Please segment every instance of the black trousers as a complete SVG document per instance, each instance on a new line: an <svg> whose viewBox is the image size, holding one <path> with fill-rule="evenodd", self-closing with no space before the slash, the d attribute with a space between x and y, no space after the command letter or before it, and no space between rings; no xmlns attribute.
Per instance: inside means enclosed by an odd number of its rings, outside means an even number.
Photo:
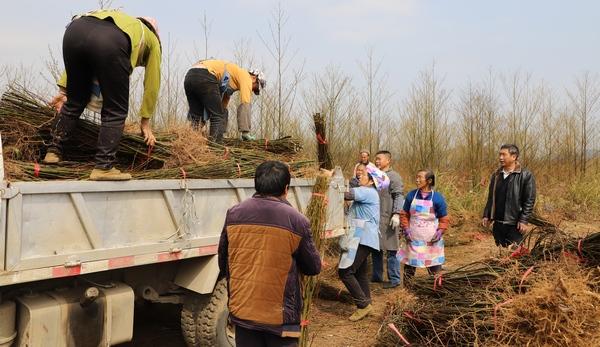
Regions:
<svg viewBox="0 0 600 347"><path fill-rule="evenodd" d="M248 329L242 327L236 324L235 329L235 335L236 347L297 347L299 339L298 338L284 337L279 336L266 332Z"/></svg>
<svg viewBox="0 0 600 347"><path fill-rule="evenodd" d="M339 269L338 272L340 278L353 298L357 307L360 308L366 308L371 302L368 273L368 265L367 258L373 249L367 246L359 245L353 264L349 267L345 269Z"/></svg>
<svg viewBox="0 0 600 347"><path fill-rule="evenodd" d="M507 247L512 244L518 244L522 242L523 236L517 229L517 225L511 225L498 222L494 222L492 230L494 238L496 244L503 247Z"/></svg>
<svg viewBox="0 0 600 347"><path fill-rule="evenodd" d="M206 69L202 68L193 68L187 71L184 81L184 87L189 106L188 118L191 122L193 127L198 128L204 121L204 112L206 109L210 122L209 136L211 141L221 143L223 139L223 135L226 130L228 118L228 113L223 107L221 94L219 88L220 81Z"/></svg>
<svg viewBox="0 0 600 347"><path fill-rule="evenodd" d="M129 37L117 27L113 22L92 17L83 17L74 20L67 28L63 38L63 56L67 77L67 100L62 109L54 128L52 144L47 151L57 153L62 153L63 146L71 137L76 127L77 121L90 99L93 77L97 78L99 83L103 99L101 114L101 126L99 132L95 159L97 168L110 169L114 162L128 112L129 98L129 77L132 71L130 59L131 47Z"/></svg>

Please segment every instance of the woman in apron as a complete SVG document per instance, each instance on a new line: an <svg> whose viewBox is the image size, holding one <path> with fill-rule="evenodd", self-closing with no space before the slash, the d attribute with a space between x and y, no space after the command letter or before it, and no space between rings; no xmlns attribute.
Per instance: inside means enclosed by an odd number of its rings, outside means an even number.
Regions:
<svg viewBox="0 0 600 347"><path fill-rule="evenodd" d="M351 188L349 192L345 193L345 200L353 201L349 214L350 222L350 233L342 238L340 245L343 251L338 268L339 276L353 298L358 309L348 318L352 321L357 321L367 316L372 310L369 283L367 258L373 250L379 251L379 217L380 211L378 189L385 189L389 184L389 180L384 172L373 166L358 165L357 170L360 187Z"/></svg>
<svg viewBox="0 0 600 347"><path fill-rule="evenodd" d="M434 190L435 182L435 174L430 170L419 170L416 176L416 189L408 193L401 214L401 222L406 242L399 250L398 255L400 262L404 264L404 280L412 278L417 268L427 268L428 272L434 275L440 272L445 259L443 234L448 227L447 205L442 194Z"/></svg>

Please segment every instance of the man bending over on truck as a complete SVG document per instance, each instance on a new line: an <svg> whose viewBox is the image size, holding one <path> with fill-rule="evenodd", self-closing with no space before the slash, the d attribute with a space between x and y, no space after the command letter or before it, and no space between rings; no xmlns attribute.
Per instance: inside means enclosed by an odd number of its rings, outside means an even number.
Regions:
<svg viewBox="0 0 600 347"><path fill-rule="evenodd" d="M118 10L97 10L75 17L67 27L63 39L63 55L65 66L65 71L58 83L59 92L50 103L60 114L52 130L52 138L43 162L47 164L59 164L62 160L63 149L70 145L69 140L77 130L77 121L86 107L100 111L101 121L95 158L95 167L90 175L90 180L129 180L132 176L113 167L129 109L129 92L130 76L135 67L145 67L144 92L140 114L140 131L147 145L153 147L155 140L150 124L150 118L155 112L160 82L161 48L156 20L150 17L133 17Z"/></svg>
<svg viewBox="0 0 600 347"><path fill-rule="evenodd" d="M319 254L313 242L308 219L291 206L286 198L290 183L290 171L287 165L278 161L267 161L258 166L255 175L255 195L228 210L218 249L218 258L221 274L226 276L228 284L230 321L236 326L235 334L236 346L297 346L300 333L302 298L299 279L300 275L316 275L322 270Z"/></svg>
<svg viewBox="0 0 600 347"><path fill-rule="evenodd" d="M263 73L255 69L246 70L233 63L221 60L204 60L197 63L187 72L184 82L184 87L189 106L188 120L190 120L194 128L202 128L209 119L210 121L209 139L220 144L227 126L228 116L227 108L230 97L234 92L239 91L240 95L240 103L237 109L237 115L238 129L241 133L242 140L252 140L256 138L250 134L251 104L252 93L259 95L261 89L265 87L266 83Z"/></svg>

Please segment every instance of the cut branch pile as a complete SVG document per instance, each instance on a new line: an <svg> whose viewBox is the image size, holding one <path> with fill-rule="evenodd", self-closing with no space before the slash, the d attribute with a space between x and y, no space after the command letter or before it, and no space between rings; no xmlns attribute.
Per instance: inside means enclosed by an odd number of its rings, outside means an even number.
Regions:
<svg viewBox="0 0 600 347"><path fill-rule="evenodd" d="M303 147L300 140L288 136L273 140L261 139L250 141L246 141L239 139L224 139L224 143L226 146L253 150L262 150L277 154L281 154L286 155L298 153L303 149Z"/></svg>
<svg viewBox="0 0 600 347"><path fill-rule="evenodd" d="M440 277L417 277L407 286L417 297L412 303L390 303L384 325L378 336L378 346L400 345L433 346L443 345L462 346L547 346L551 345L572 346L590 346L600 344L600 272L600 232L581 239L573 238L545 221L543 225L532 231L527 237L522 247L503 259L492 259L467 265L444 274Z"/></svg>
<svg viewBox="0 0 600 347"><path fill-rule="evenodd" d="M315 184L312 191L312 195L305 213L310 222L310 226L312 233L312 238L315 245L320 254L320 258L323 259L324 247L322 247L324 239L324 235L327 219L327 210L328 203L327 196L330 180L328 175L321 174L317 176ZM303 304L301 316L302 321L301 328L300 347L310 346L309 333L310 311L314 295L317 290L318 280L318 276L302 276L301 281L301 286L303 298ZM323 154L331 158L328 145L324 143L324 146L319 148L319 162ZM315 116L315 124L319 120ZM330 162L331 168L334 168L332 162ZM323 134L325 129L323 124ZM317 129L317 135L319 134Z"/></svg>
<svg viewBox="0 0 600 347"><path fill-rule="evenodd" d="M245 142L228 139L224 146L209 143L196 131L187 126L179 126L156 133L157 143L149 149L140 135L125 131L118 150L116 166L133 174L135 179L202 178L252 178L256 167L265 160L280 160L289 163L294 177L305 177L314 173L314 162L303 158L299 153L301 146L297 140L287 137L275 140L260 140ZM96 148L99 124L86 119L81 118L70 142L64 149L63 161L60 166L40 164L51 138L51 131L56 118L56 112L40 97L22 88L10 86L0 100L0 132L2 136L3 152L8 179L21 181L58 179L63 180L72 180L85 179L92 167Z"/></svg>

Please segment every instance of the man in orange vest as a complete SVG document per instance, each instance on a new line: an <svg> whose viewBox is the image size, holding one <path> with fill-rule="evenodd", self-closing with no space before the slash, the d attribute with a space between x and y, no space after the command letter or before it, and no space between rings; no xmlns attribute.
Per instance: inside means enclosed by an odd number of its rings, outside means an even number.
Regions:
<svg viewBox="0 0 600 347"><path fill-rule="evenodd" d="M221 60L204 60L197 63L187 72L184 82L184 86L189 106L188 118L191 122L193 127L198 128L204 126L205 122L210 121L209 139L214 142L221 143L226 129L228 117L227 107L230 97L234 92L239 91L240 95L240 103L237 109L238 130L240 131L243 140L252 140L256 139L250 133L251 100L252 94L259 95L261 89L265 87L266 83L263 73L254 69L246 70L233 63Z"/></svg>

